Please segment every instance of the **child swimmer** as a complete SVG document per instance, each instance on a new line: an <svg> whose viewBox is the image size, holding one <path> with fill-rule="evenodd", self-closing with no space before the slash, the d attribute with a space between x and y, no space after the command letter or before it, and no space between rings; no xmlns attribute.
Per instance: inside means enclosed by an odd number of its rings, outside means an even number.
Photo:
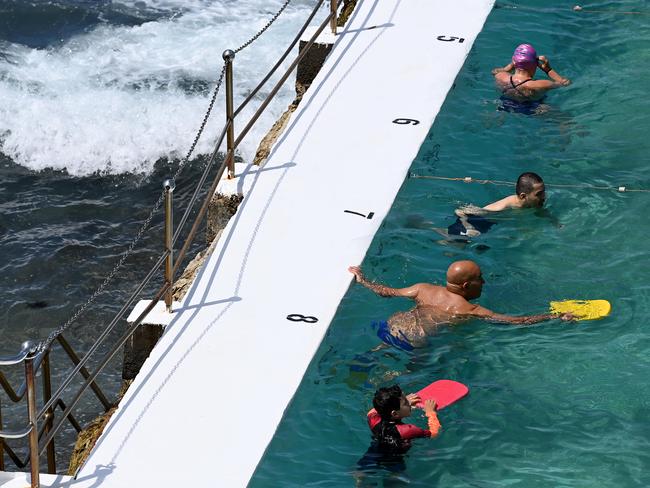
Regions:
<svg viewBox="0 0 650 488"><path fill-rule="evenodd" d="M404 455L411 446L411 440L415 438L431 438L437 436L441 427L436 414L436 404L434 400L425 400L424 405L424 411L428 421L428 429L422 429L414 425L402 423L402 419L411 415L412 407L421 400L416 394L404 395L398 385L377 389L373 399L373 408L367 414L368 425L372 432L373 440L371 445L365 454L358 462L359 471L354 475L359 483L363 477L362 472L374 470L380 468L393 472L405 471L406 467L404 460Z"/></svg>
<svg viewBox="0 0 650 488"><path fill-rule="evenodd" d="M404 395L398 384L390 387L377 389L373 399L373 408L367 413L367 421L373 435L373 440L381 450L388 450L396 452L406 452L410 447L412 439L421 437L430 438L437 436L440 430L441 426L436 413L436 404L434 400L425 400L424 405L424 411L428 421L428 429L422 429L414 425L402 423L402 419L411 415L412 407L420 402L420 398L415 394Z"/></svg>

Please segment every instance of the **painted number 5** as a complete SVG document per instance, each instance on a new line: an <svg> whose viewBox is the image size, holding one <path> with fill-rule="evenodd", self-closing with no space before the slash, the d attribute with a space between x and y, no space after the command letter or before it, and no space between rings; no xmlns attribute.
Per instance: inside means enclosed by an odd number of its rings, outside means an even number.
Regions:
<svg viewBox="0 0 650 488"><path fill-rule="evenodd" d="M440 35L441 36L437 36L437 40L441 41L448 42L458 41L458 43L463 43L465 39L454 36L450 36Z"/></svg>

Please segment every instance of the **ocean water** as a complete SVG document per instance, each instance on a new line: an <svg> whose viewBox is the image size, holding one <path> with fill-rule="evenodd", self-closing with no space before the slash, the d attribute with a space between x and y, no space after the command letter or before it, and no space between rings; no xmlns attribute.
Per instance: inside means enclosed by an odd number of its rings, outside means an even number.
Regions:
<svg viewBox="0 0 650 488"><path fill-rule="evenodd" d="M176 172L200 125L222 66L222 51L240 46L258 32L285 2L278 0L123 0L61 0L41 1L5 0L0 3L0 251L0 294L3 298L0 319L0 355L14 355L24 340L39 340L64 322L92 295L119 260L160 195L163 180ZM162 251L162 210L116 278L76 322L65 336L82 355L89 348ZM267 32L235 58L235 105L242 101L273 65L312 11L313 1L294 0ZM223 88L195 153L178 178L174 201L177 218L185 209L225 118ZM250 161L260 139L295 96L293 84L287 83L240 147L239 157ZM25 426L24 405L12 407L1 393L3 427L11 429ZM121 357L117 357L98 382L112 399L121 383ZM76 437L70 427L57 441L60 470L65 472L68 453ZM100 412L102 406L89 394L76 415L83 424ZM241 114L240 128L269 92L270 83ZM54 388L71 364L66 358L54 357L52 362L66 367L55 369ZM16 386L21 380L21 370L5 371ZM162 276L150 286L149 293L162 282ZM21 442L9 443L20 450ZM201 236L194 249L202 246Z"/></svg>
<svg viewBox="0 0 650 488"><path fill-rule="evenodd" d="M480 264L487 282L479 303L498 312L523 315L545 312L551 299L609 299L614 311L603 320L568 323L554 321L526 328L477 322L441 329L427 347L410 354L394 349L367 353L380 343L369 324L411 307L409 300L381 298L352 283L327 334L250 484L251 488L276 487L414 486L419 487L638 487L650 485L650 336L647 312L650 307L648 219L649 192L626 193L552 185L584 185L650 189L650 112L648 66L650 55L650 3L642 1L592 2L583 8L610 12L573 12L569 2L530 0L499 3L488 19L411 169L412 174L514 181L524 171L538 172L548 184L547 217L527 211L505 214L491 230L468 244L448 243L431 228L451 225L455 207L467 203L483 205L511 193L512 187L418 178L407 179L362 264L368 277L398 288L418 282L443 283L446 267L456 259L471 259ZM443 429L436 440L417 440L407 456L405 472L359 472L356 464L371 440L365 419L375 388L398 382L406 392L415 391L442 377L467 383L471 395L439 413ZM530 41L572 85L548 94L543 113L528 115L500 111L490 69L506 64L516 44ZM416 413L410 421L425 427L425 419ZM371 364L367 374L354 370Z"/></svg>

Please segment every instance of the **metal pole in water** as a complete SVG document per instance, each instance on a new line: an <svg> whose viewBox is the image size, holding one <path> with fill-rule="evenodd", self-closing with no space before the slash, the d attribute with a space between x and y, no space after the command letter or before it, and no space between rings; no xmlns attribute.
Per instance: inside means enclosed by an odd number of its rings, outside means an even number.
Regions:
<svg viewBox="0 0 650 488"><path fill-rule="evenodd" d="M26 393L27 397L28 416L31 427L29 435L30 466L31 476L31 488L40 488L39 470L39 454L36 399L34 368L33 361L36 351L36 344L29 343L30 351L25 360Z"/></svg>
<svg viewBox="0 0 650 488"><path fill-rule="evenodd" d="M165 261L165 281L169 283L169 288L165 294L165 299L166 309L168 313L172 313L172 306L173 298L172 294L173 278L173 227L173 192L175 188L175 183L174 179L168 179L163 182L163 186L165 193L165 223L164 234L165 248L169 253Z"/></svg>
<svg viewBox="0 0 650 488"><path fill-rule="evenodd" d="M227 155L226 153L228 172L227 179L231 179L235 177L234 162L234 122L233 115L234 111L233 96L233 61L235 57L235 51L228 49L223 52L222 56L226 65L225 82L226 80L226 123L228 124L227 135Z"/></svg>
<svg viewBox="0 0 650 488"><path fill-rule="evenodd" d="M330 20L330 27L333 35L337 34L337 0L330 0L330 4L331 12L332 16Z"/></svg>

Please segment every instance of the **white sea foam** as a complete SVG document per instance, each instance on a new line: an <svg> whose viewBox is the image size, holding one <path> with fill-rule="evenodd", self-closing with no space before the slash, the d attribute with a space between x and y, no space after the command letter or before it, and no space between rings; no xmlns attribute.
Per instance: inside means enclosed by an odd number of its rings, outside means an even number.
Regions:
<svg viewBox="0 0 650 488"><path fill-rule="evenodd" d="M1 46L6 58L0 58L0 149L19 164L35 170L47 168L64 169L75 176L98 172L149 172L160 157L183 157L190 146L201 121L222 65L221 53L227 48L236 48L259 30L282 5L281 0L220 0L211 2L200 0L121 1L126 9L146 9L160 13L163 19L138 26L103 25L49 49L33 49L20 45ZM240 53L235 61L235 105L246 96L284 50L306 18L314 3L302 0L292 3L267 32L248 48ZM293 83L288 82L241 147L242 156L249 160L261 137L293 98ZM198 153L210 153L217 133L224 124L224 101L221 93L206 131L197 148ZM242 121L246 121L256 106L244 112Z"/></svg>

